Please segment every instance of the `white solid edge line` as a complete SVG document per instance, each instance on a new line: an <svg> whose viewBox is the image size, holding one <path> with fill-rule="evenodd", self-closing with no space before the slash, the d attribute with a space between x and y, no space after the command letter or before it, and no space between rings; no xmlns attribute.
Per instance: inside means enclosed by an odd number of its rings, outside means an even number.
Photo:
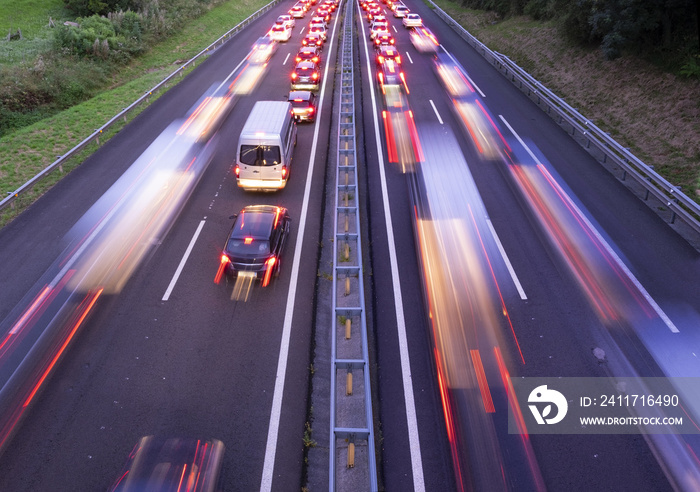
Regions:
<svg viewBox="0 0 700 492"><path fill-rule="evenodd" d="M486 221L493 237L496 243L500 253L504 261L521 299L523 300L527 300L527 297L522 286L508 257L496 232L490 219L486 217Z"/></svg>
<svg viewBox="0 0 700 492"><path fill-rule="evenodd" d="M562 193L571 207L575 210L577 215L584 221L586 225L629 279L635 286L672 333L679 333L678 329L668 316L660 307L631 271L580 209L566 193ZM498 116L538 165L543 165L531 150L514 130L502 115Z"/></svg>
<svg viewBox="0 0 700 492"><path fill-rule="evenodd" d="M385 220L387 227L387 237L392 275L393 291L397 324L404 394L406 405L406 412L409 442L414 484L414 490L420 492L425 491L425 486L414 397L411 374L406 331L395 244L389 203L387 186L377 112L375 91L371 76L370 59L367 46L364 23L361 24L364 42L364 46L372 103L377 150Z"/></svg>
<svg viewBox="0 0 700 492"><path fill-rule="evenodd" d="M440 124L443 125L443 121L432 99L429 100L429 101L433 109Z"/></svg>
<svg viewBox="0 0 700 492"><path fill-rule="evenodd" d="M194 246L206 221L207 220L201 220L177 268L165 293L162 298L162 301L167 301L174 288Z"/></svg>
<svg viewBox="0 0 700 492"><path fill-rule="evenodd" d="M279 357L277 368L264 461L260 488L260 492L270 492L272 488L273 475L280 421L282 408L282 404L290 342L292 321L299 273L302 244L304 234L314 167L316 150L318 142L320 116L315 120L314 132L299 224L297 235L290 282L290 288L288 292ZM324 79L320 93L317 114L322 114L329 64L325 64ZM332 51L339 15L335 21L329 51Z"/></svg>

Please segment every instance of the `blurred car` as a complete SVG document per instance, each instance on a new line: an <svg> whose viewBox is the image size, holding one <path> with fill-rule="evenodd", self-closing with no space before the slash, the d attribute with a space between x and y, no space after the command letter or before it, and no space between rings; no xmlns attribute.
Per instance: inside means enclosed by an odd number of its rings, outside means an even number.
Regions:
<svg viewBox="0 0 700 492"><path fill-rule="evenodd" d="M331 14L333 14L337 8L338 4L332 0L325 0L321 5L319 8L322 7L328 8Z"/></svg>
<svg viewBox="0 0 700 492"><path fill-rule="evenodd" d="M390 32L380 32L375 36L374 41L374 45L376 49L383 45L395 45L395 40L393 36Z"/></svg>
<svg viewBox="0 0 700 492"><path fill-rule="evenodd" d="M279 42L284 42L288 41L291 37L292 30L291 27L276 24L269 30L269 37L273 40Z"/></svg>
<svg viewBox="0 0 700 492"><path fill-rule="evenodd" d="M438 78L440 79L451 98L459 98L471 95L474 91L468 81L465 74L460 66L446 53L440 53L435 57L434 65Z"/></svg>
<svg viewBox="0 0 700 492"><path fill-rule="evenodd" d="M414 28L422 26L422 21L421 17L417 14L413 13L408 13L403 17L402 22L403 26L407 28Z"/></svg>
<svg viewBox="0 0 700 492"><path fill-rule="evenodd" d="M190 492L214 492L221 489L220 476L225 448L222 442L215 439L205 440L174 438L166 439L147 436L140 439L130 454L127 462L118 479L110 488L109 492L179 492L183 490Z"/></svg>
<svg viewBox="0 0 700 492"><path fill-rule="evenodd" d="M325 5L321 5L316 9L315 13L315 17L323 18L326 23L330 22L332 11L329 6Z"/></svg>
<svg viewBox="0 0 700 492"><path fill-rule="evenodd" d="M378 65L380 65L389 59L394 60L397 64L401 64L401 58L400 54L398 50L395 46L389 45L382 45L377 49L376 61Z"/></svg>
<svg viewBox="0 0 700 492"><path fill-rule="evenodd" d="M421 27L412 29L410 33L410 39L413 45L419 52L426 53L436 53L439 47L439 43L436 37L429 29L422 25Z"/></svg>
<svg viewBox="0 0 700 492"><path fill-rule="evenodd" d="M280 272L280 260L286 244L290 228L290 218L286 208L269 205L249 205L239 212L228 235L221 257L221 262L224 274L231 277L246 277L261 280L263 288L268 286L272 276L278 276Z"/></svg>
<svg viewBox="0 0 700 492"><path fill-rule="evenodd" d="M299 5L295 5L289 10L289 14L294 18L296 19L303 18L305 14L305 10L303 6Z"/></svg>
<svg viewBox="0 0 700 492"><path fill-rule="evenodd" d="M410 13L410 9L404 5L398 5L394 8L393 13L394 11L394 17L398 18L402 18L409 14Z"/></svg>
<svg viewBox="0 0 700 492"><path fill-rule="evenodd" d="M371 21L376 17L384 14L384 11L381 6L377 5L368 9L367 13L367 17L369 21Z"/></svg>
<svg viewBox="0 0 700 492"><path fill-rule="evenodd" d="M291 91L288 96L289 101L292 105L292 109L295 119L299 122L305 121L312 122L315 120L316 114L316 95L310 91Z"/></svg>
<svg viewBox="0 0 700 492"><path fill-rule="evenodd" d="M383 85L399 85L404 84L405 79L403 74L400 70L400 65L390 58L381 64L377 71L378 82L384 93Z"/></svg>
<svg viewBox="0 0 700 492"><path fill-rule="evenodd" d="M276 42L269 37L265 36L258 39L253 46L248 58L251 63L260 64L266 63L270 58L276 49Z"/></svg>
<svg viewBox="0 0 700 492"><path fill-rule="evenodd" d="M295 58L295 62L298 63L302 61L311 61L318 65L320 64L321 59L320 52L320 48L313 46L303 46L297 54Z"/></svg>
<svg viewBox="0 0 700 492"><path fill-rule="evenodd" d="M296 66L291 75L291 86L292 90L311 90L316 91L319 89L321 80L321 74L317 65L311 61L300 61Z"/></svg>
<svg viewBox="0 0 700 492"><path fill-rule="evenodd" d="M283 25L291 27L289 28L294 28L295 26L295 19L289 14L283 14L278 17L275 24L279 24Z"/></svg>
<svg viewBox="0 0 700 492"><path fill-rule="evenodd" d="M320 49L323 45L323 41L324 42L323 38L320 34L316 33L307 33L302 40L302 46L315 46Z"/></svg>
<svg viewBox="0 0 700 492"><path fill-rule="evenodd" d="M310 27L309 28L308 33L311 34L317 34L321 36L324 42L327 38L327 31L325 26L316 24Z"/></svg>

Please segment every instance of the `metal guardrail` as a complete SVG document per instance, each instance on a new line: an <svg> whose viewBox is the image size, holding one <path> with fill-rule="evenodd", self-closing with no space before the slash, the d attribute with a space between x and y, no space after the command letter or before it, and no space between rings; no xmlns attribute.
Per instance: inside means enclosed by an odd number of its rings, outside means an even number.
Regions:
<svg viewBox="0 0 700 492"><path fill-rule="evenodd" d="M700 250L700 205L681 191L680 187L673 185L603 131L507 57L491 50L460 25L431 0L427 0L433 7L436 13L487 60L562 127L566 126L569 134L575 140L648 205L691 244Z"/></svg>
<svg viewBox="0 0 700 492"><path fill-rule="evenodd" d="M353 1L348 1L345 15L343 36L338 133L334 238L331 344L331 361L329 471L329 490L367 490L374 491L378 489L372 409L368 340L364 292L359 206L355 124L355 108L353 62Z"/></svg>
<svg viewBox="0 0 700 492"><path fill-rule="evenodd" d="M195 66L197 60L212 53L218 46L223 44L260 16L268 11L282 0L273 0L224 34L196 55L186 62L139 98L112 118L65 154L60 156L52 163L28 181L0 201L0 212L8 206L14 207L14 202L21 195L29 191L39 182L58 169L63 173L63 164L82 150L89 144L95 141L99 144L99 137L122 119L125 123L127 115L140 105L148 101L150 96L162 89L178 75L182 75L185 69L191 66Z"/></svg>

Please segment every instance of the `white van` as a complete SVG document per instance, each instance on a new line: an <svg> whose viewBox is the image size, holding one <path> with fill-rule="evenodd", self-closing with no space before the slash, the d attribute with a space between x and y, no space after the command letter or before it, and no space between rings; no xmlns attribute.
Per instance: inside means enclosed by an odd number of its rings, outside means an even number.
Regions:
<svg viewBox="0 0 700 492"><path fill-rule="evenodd" d="M235 169L238 187L248 190L272 191L284 188L289 175L294 147L296 143L297 130L291 104L286 101L258 101L251 112L240 135L237 151L237 159Z"/></svg>

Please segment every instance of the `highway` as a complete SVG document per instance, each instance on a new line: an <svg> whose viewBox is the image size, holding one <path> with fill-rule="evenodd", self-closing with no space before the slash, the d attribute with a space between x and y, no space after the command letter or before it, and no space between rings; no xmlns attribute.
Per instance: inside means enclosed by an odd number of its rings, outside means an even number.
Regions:
<svg viewBox="0 0 700 492"><path fill-rule="evenodd" d="M456 151L449 178L462 195L458 203L435 201L443 174L414 173L391 160L382 117L384 103L376 82L376 66L362 9L355 5L358 135L365 165L360 174L369 267L367 286L376 400L375 413L381 490L692 490L694 471L676 469L700 449L689 436L678 451L674 439L628 435L522 435L508 433L508 397L501 378L505 371L513 377L697 376L700 255L631 194L552 121L460 39L422 2L407 3L437 35L441 46L465 71L501 135L499 158L485 157L463 129L430 55L416 51L400 21L389 15L409 91L406 95L426 157L442 155L435 148ZM223 490L300 490L307 476L303 443L308 417L328 402L310 394L323 383L314 349L325 336L318 322L327 265L320 260L331 235L323 226L326 180L333 165L329 144L335 104L334 73L342 6L333 17L323 54L325 74L316 124L298 124L298 139L288 186L276 193L247 193L237 188L233 172L237 137L255 100L286 100L293 63L308 17L298 20L290 41L280 44L253 94L239 96L212 143L211 157L167 231L154 245L122 288L95 295L56 369L34 396L0 455L0 490L107 490L117 477L138 438L150 434L221 439L226 446L223 468ZM4 337L60 268L71 229L171 123L182 118L213 85L234 79L252 46L293 3L285 0L220 48L8 226L0 230L0 328ZM231 299L232 283L213 283L231 215L253 202L287 206L293 223L279 278L266 288L255 285L246 301ZM40 335L30 331L0 366L6 401L13 364L38 358L28 349ZM493 397L493 410L483 406L484 386L469 388L464 370L477 366L477 353ZM445 282L430 274L453 268L453 288L436 297L428 282ZM440 332L438 320L453 316L454 305L460 308L463 332ZM309 473L309 490L328 488L322 473ZM446 343L458 368L445 363L439 340ZM322 458L326 444L318 441L309 463ZM417 430L420 449L410 446L412 429ZM457 225L465 217L474 217L474 228ZM458 301L441 308L440 303L452 295ZM84 297L64 302L83 306ZM317 419L313 428L329 427Z"/></svg>

